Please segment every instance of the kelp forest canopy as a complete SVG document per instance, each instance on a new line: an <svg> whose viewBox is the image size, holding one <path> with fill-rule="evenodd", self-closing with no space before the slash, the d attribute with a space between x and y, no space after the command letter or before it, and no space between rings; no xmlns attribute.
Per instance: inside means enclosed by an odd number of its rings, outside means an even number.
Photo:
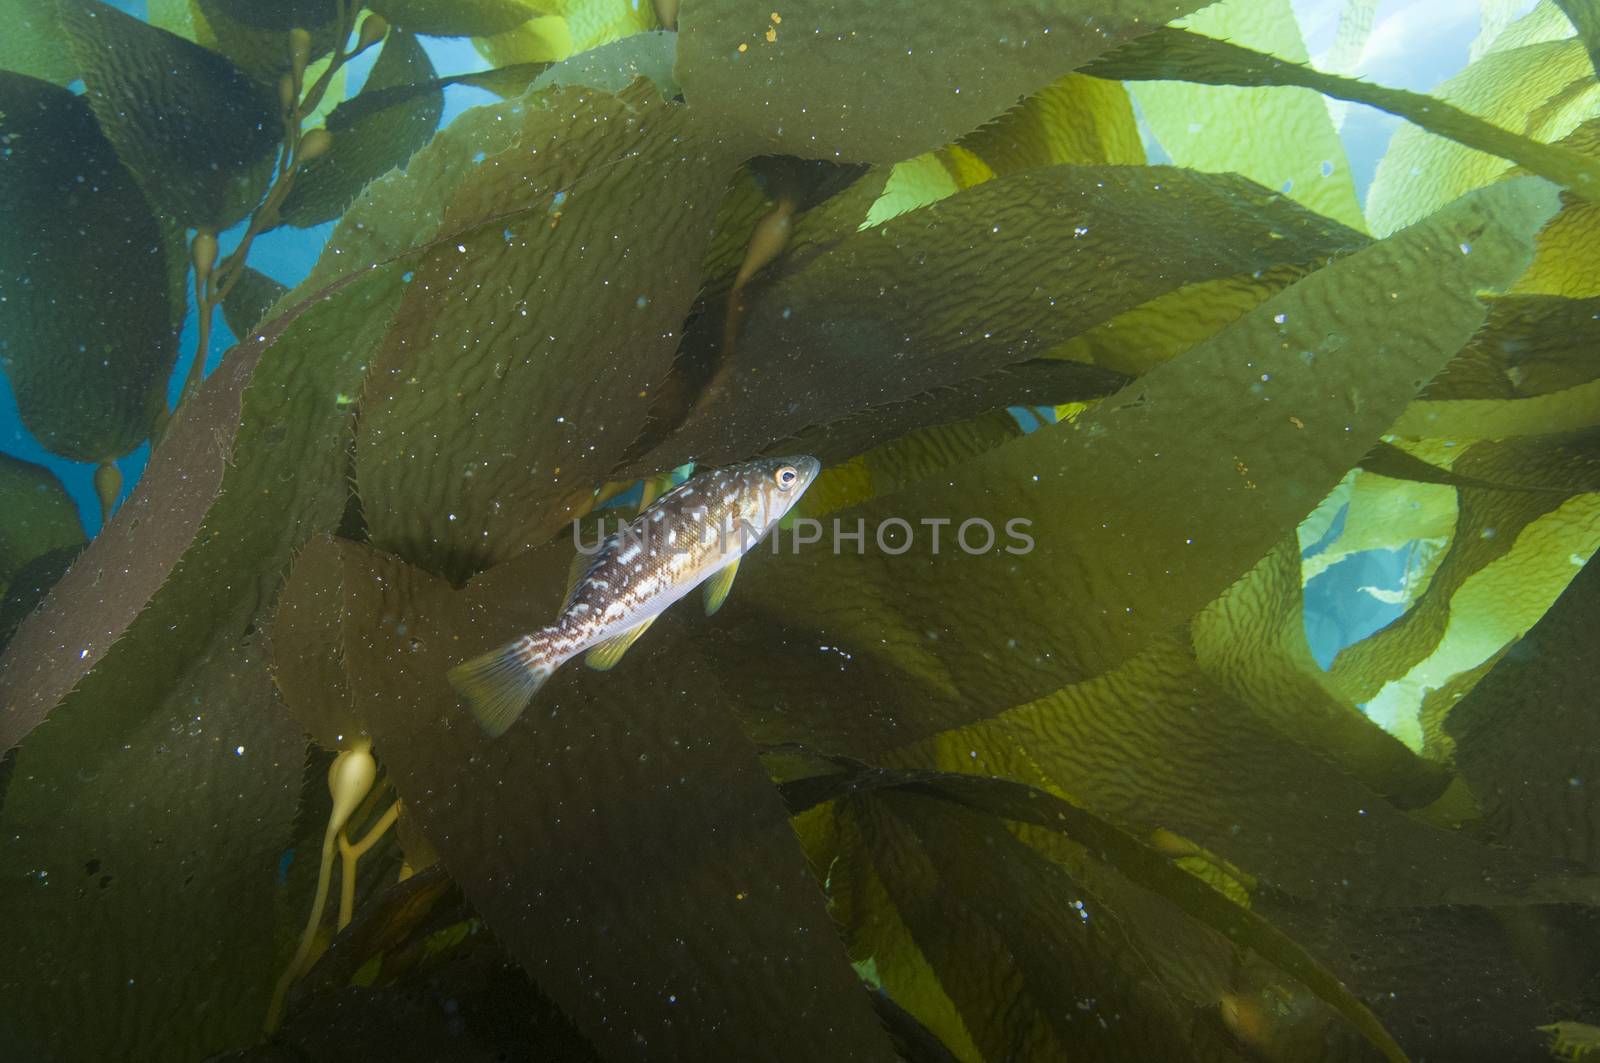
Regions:
<svg viewBox="0 0 1600 1063"><path fill-rule="evenodd" d="M0 455L0 1054L12 1059L1292 1060L1600 1058L1600 359L1600 4L1488 2L1470 62L1427 96L1350 76L1377 3L1348 0L1329 60L1312 66L1290 0L681 0L149 0L134 14L96 0L0 0L0 362L27 435L52 456L91 467L107 521L92 540L63 481L40 463ZM843 546L760 552L715 617L676 607L610 673L564 667L502 739L486 738L444 679L451 666L551 620L579 537L700 467L810 453L825 467L791 517L868 532ZM1329 568L1379 550L1407 557L1391 620L1319 664L1306 633L1306 595ZM1030 551L903 550L871 529L973 520L1028 528ZM1363 199L1338 126L1357 107L1402 120ZM312 270L290 287L261 267L265 240L332 229ZM467 39L488 69L438 70L428 39ZM118 462L149 441L150 461L124 502ZM238 339L208 375L204 352L222 329ZM487 90L491 103L451 113L458 86Z"/></svg>

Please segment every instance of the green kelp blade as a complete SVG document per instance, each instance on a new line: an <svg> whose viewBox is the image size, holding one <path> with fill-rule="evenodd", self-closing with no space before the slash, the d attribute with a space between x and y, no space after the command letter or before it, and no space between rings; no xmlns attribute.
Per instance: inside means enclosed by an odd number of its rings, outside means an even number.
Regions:
<svg viewBox="0 0 1600 1063"><path fill-rule="evenodd" d="M290 289L248 265L240 268L239 278L222 302L221 307L226 324L235 337L247 337L258 324L266 323L268 312L281 301Z"/></svg>
<svg viewBox="0 0 1600 1063"><path fill-rule="evenodd" d="M77 507L51 470L0 452L0 591L19 568L40 555L59 548L81 544L85 537Z"/></svg>
<svg viewBox="0 0 1600 1063"><path fill-rule="evenodd" d="M1491 50L1432 90L1441 105L1460 109L1504 129L1563 151L1570 146L1558 143L1581 120L1593 117L1600 105L1600 88L1581 42L1568 38ZM1398 129L1378 166L1369 195L1368 211L1376 232L1386 233L1421 217L1464 192L1489 182L1507 171L1506 153L1500 150L1486 156L1470 138L1444 138L1434 135L1442 131L1420 125ZM1595 195L1586 193L1592 205Z"/></svg>
<svg viewBox="0 0 1600 1063"><path fill-rule="evenodd" d="M0 133L8 145L0 180L0 290L0 333L6 340L5 366L24 426L45 448L76 461L104 462L123 455L142 443L165 408L166 380L176 358L178 327L183 311L181 246L156 217L81 98L43 81L0 70Z"/></svg>
<svg viewBox="0 0 1600 1063"><path fill-rule="evenodd" d="M1600 727L1592 710L1597 677L1595 645L1600 632L1600 564L1591 558L1546 614L1449 713L1442 726L1454 742L1456 764L1482 806L1485 824L1501 844L1573 860L1600 870L1600 811L1592 781L1600 778Z"/></svg>
<svg viewBox="0 0 1600 1063"><path fill-rule="evenodd" d="M334 128L338 107L329 116L328 127L335 133L328 153L306 163L296 175L292 188L278 211L282 220L303 228L336 218L372 179L404 163L433 135L443 110L443 89L408 92L393 105L367 113L362 119ZM382 49L362 89L361 96L389 89L427 85L434 80L434 68L416 37L401 30L393 30L384 40Z"/></svg>
<svg viewBox="0 0 1600 1063"><path fill-rule="evenodd" d="M495 66L539 62L560 62L646 32L661 29L654 3L620 3L615 0L562 0L558 3L542 3L537 0L527 0L531 5L541 9L537 16L508 31L487 36L477 35L472 42L476 50Z"/></svg>
<svg viewBox="0 0 1600 1063"><path fill-rule="evenodd" d="M461 591L394 557L346 542L334 545L346 565L344 655L358 714L367 722L400 795L494 934L608 1058L677 1059L768 1058L782 1060L888 1059L887 1042L839 942L777 794L726 706L710 692L669 680L633 686L653 702L648 717L636 713L637 698L620 695L616 675L575 668L559 670L518 726L496 740L486 739L445 682L449 666L521 632L535 603L557 601L569 552L566 542L535 550L484 574ZM649 638L638 646L640 674L658 674L663 664Z"/></svg>
<svg viewBox="0 0 1600 1063"><path fill-rule="evenodd" d="M280 77L293 69L288 30L261 26L260 22L283 21L283 4L252 5L248 0L175 0L187 9L181 12L163 9L162 0L152 0L150 21L225 57L260 84L274 89ZM309 77L314 83L318 63L327 60L335 46L338 6L319 0L295 0L291 9L298 18L297 27L310 32ZM341 71L330 84L329 95L342 94L343 76ZM251 7L267 9L252 11Z"/></svg>
<svg viewBox="0 0 1600 1063"><path fill-rule="evenodd" d="M1566 15L1576 29L1588 53L1592 69L1600 77L1600 7L1591 0L1556 0L1557 4Z"/></svg>
<svg viewBox="0 0 1600 1063"><path fill-rule="evenodd" d="M847 509L835 517L876 527L893 517L919 527L928 519L987 520L995 539L973 531L973 549L932 551L929 540L904 557L870 542L864 554L804 552L779 574L774 567L751 569L731 609L757 609L795 628L829 632L829 642L914 674L949 676L974 716L1038 696L1062 683L1104 671L1198 611L1281 541L1364 454L1417 392L1465 343L1485 318L1477 293L1506 286L1528 262L1534 233L1556 207L1555 191L1548 183L1527 179L1476 192L1428 221L1314 272L1173 361L1162 364L1067 425L1049 426L981 456L921 490ZM1022 520L1031 546L1006 530Z"/></svg>
<svg viewBox="0 0 1600 1063"><path fill-rule="evenodd" d="M1030 360L1132 308L1189 283L1255 272L1288 263L1315 265L1365 244L1365 238L1240 178L1166 168L1054 166L992 180L773 265L770 277L746 295L743 321L733 351L718 350L715 373L678 431L626 468L625 477L674 466L692 458L711 463L736 460L800 431ZM701 342L721 345L720 331Z"/></svg>
<svg viewBox="0 0 1600 1063"><path fill-rule="evenodd" d="M107 698L57 718L22 745L0 820L7 842L0 850L0 902L12 923L0 938L0 996L6 1000L7 1044L27 1058L151 1061L205 1057L255 1040L276 973L278 936L275 873L289 838L299 791L305 743L273 697L259 634L241 637L246 617L237 605L212 640L153 704Z"/></svg>
<svg viewBox="0 0 1600 1063"><path fill-rule="evenodd" d="M1142 165L1147 158L1126 88L1081 74L1069 74L1049 84L998 117L961 138L955 145L977 157L996 176L1061 164L1094 165Z"/></svg>
<svg viewBox="0 0 1600 1063"><path fill-rule="evenodd" d="M951 143L1035 91L1126 40L1203 6L1202 0L1034 0L997 6L942 0L936 3L893 0L867 5L838 0L802 0L780 7L759 9L728 0L701 0L684 4L678 23L680 42L677 75L690 105L754 148L812 158L890 163ZM880 105L861 107L863 93Z"/></svg>
<svg viewBox="0 0 1600 1063"><path fill-rule="evenodd" d="M468 224L510 202L546 207L477 229L425 254L367 375L355 464L372 542L456 580L543 541L584 508L644 422L651 390L666 376L677 346L676 333L694 300L698 282L693 266L704 256L718 200L739 160L703 120L640 83L619 96L569 88L522 102L526 147L487 159L462 185L446 213L445 228Z"/></svg>
<svg viewBox="0 0 1600 1063"><path fill-rule="evenodd" d="M1061 359L1031 359L899 402L869 407L860 413L799 431L792 437L767 445L763 452L774 455L805 453L815 455L826 466L860 455L876 446L897 440L917 431L963 422L1009 406L1052 407L1071 403L1094 401L1113 393L1129 382L1127 376L1093 365Z"/></svg>
<svg viewBox="0 0 1600 1063"><path fill-rule="evenodd" d="M324 257L281 315L235 352L177 414L130 501L69 572L42 610L27 619L0 660L0 747L12 747L49 713L52 723L18 752L40 767L12 778L3 814L8 837L25 836L3 856L49 869L58 883L83 877L90 841L115 857L129 869L131 887L102 924L91 906L105 903L98 878L81 894L41 889L20 869L6 874L29 904L56 905L27 920L40 933L57 933L64 917L73 931L49 944L11 934L0 947L30 950L28 958L7 958L7 970L54 995L31 1012L67 1045L61 1058L171 1058L170 1043L173 1015L205 1011L183 1027L196 1059L255 1037L280 963L270 901L301 774L303 741L271 694L258 641L286 563L301 542L338 524L346 507L350 410L338 397L355 393L362 365L399 299L407 249L437 233L442 202L482 152L502 151L517 139L514 106L472 111L413 159L406 173L375 181L337 228ZM222 954L249 968L211 984ZM297 894L282 901L298 927L310 898ZM258 680L266 687L265 705L232 686ZM282 807L274 780L285 763L290 777Z"/></svg>
<svg viewBox="0 0 1600 1063"><path fill-rule="evenodd" d="M1291 535L1193 620L1189 631L1199 665L1213 681L1285 735L1345 767L1358 780L1403 808L1417 808L1436 800L1450 780L1442 766L1425 762L1351 704L1336 695L1311 653L1304 630L1299 541Z"/></svg>
<svg viewBox="0 0 1600 1063"><path fill-rule="evenodd" d="M320 26L335 19L337 11L337 0L281 0L268 4L257 3L252 0L200 0L203 6L250 27L287 33L290 29Z"/></svg>
<svg viewBox="0 0 1600 1063"><path fill-rule="evenodd" d="M1307 89L1200 85L1177 81L1131 83L1128 89L1138 101L1142 117L1174 164L1210 171L1240 173L1354 229L1366 228L1346 154L1325 98ZM1291 0L1226 0L1197 11L1182 22L1186 29L1304 64L1308 56Z"/></svg>
<svg viewBox="0 0 1600 1063"><path fill-rule="evenodd" d="M540 12L540 5L519 0L376 0L367 5L394 25L413 33L431 36L481 36L497 34L512 30Z"/></svg>
<svg viewBox="0 0 1600 1063"><path fill-rule="evenodd" d="M0 41L0 70L23 74L66 86L78 76L77 63L61 33L53 3L42 4L34 0L0 0L0 23L8 27Z"/></svg>
<svg viewBox="0 0 1600 1063"><path fill-rule="evenodd" d="M1339 99L1365 104L1398 115L1421 129L1473 149L1516 162L1528 170L1592 199L1600 195L1600 161L1512 132L1434 97L1345 78L1183 30L1158 29L1083 67L1085 73L1121 80L1184 80L1203 84L1253 86L1300 86ZM1372 217L1376 232L1387 233L1390 229ZM1426 209L1407 218L1412 222L1426 216Z"/></svg>
<svg viewBox="0 0 1600 1063"><path fill-rule="evenodd" d="M1418 397L1423 400L1482 399L1518 399L1566 390L1600 378L1600 362L1592 354L1600 345L1600 298L1574 299L1547 295L1505 296L1494 301L1484 328L1463 351Z"/></svg>
<svg viewBox="0 0 1600 1063"><path fill-rule="evenodd" d="M328 1051L329 1042L358 1047L368 1058L462 1060L515 1059L541 1055L575 1063L600 1063L596 1052L503 949L440 866L435 865L399 882L374 883L373 897L358 907L351 925L340 932L291 993L283 1023L268 1046L226 1057L227 1063L269 1063L294 1049L314 1058Z"/></svg>
<svg viewBox="0 0 1600 1063"><path fill-rule="evenodd" d="M1458 511L1449 547L1423 592L1404 615L1373 635L1344 649L1334 661L1330 677L1342 693L1356 703L1368 703L1391 681L1401 679L1436 652L1451 620L1451 601L1470 579L1517 551L1519 536L1545 518L1568 523L1556 515L1576 494L1592 489L1595 472L1592 440L1586 449L1580 436L1575 449L1565 448L1566 439L1532 440L1522 445L1476 442L1452 463L1451 470L1479 485L1458 487ZM1510 598L1531 601L1544 593L1547 604L1557 593L1544 586L1507 587ZM1497 610L1502 618L1528 609L1524 606ZM1581 535L1582 522L1570 525L1570 532ZM1535 549L1523 557L1539 557L1543 551ZM1503 482L1513 486L1510 490L1498 489Z"/></svg>
<svg viewBox="0 0 1600 1063"><path fill-rule="evenodd" d="M328 129L336 134L354 128L375 114L416 98L430 96L451 85L470 85L488 89L504 97L517 96L528 90L564 86L582 86L617 94L642 76L655 85L663 98L670 99L679 93L671 75L677 35L662 30L636 33L557 62L532 62L512 63L483 71L470 72L374 88L370 80L359 95L340 104L329 117Z"/></svg>
<svg viewBox="0 0 1600 1063"><path fill-rule="evenodd" d="M245 216L258 201L270 176L282 129L275 97L224 57L94 0L60 0L63 29L81 66L88 100L104 132L157 211L185 225L221 230Z"/></svg>
<svg viewBox="0 0 1600 1063"><path fill-rule="evenodd" d="M841 864L869 860L884 887L884 893L959 1012L983 1059L1090 1059L1120 1061L1182 1058L1193 1036L1196 1012L1175 996L1151 985L1144 954L1128 947L1129 927L1084 884L1013 836L1002 821L913 794L883 789L838 810L858 821L863 851L843 854ZM881 918L870 908L859 917Z"/></svg>
<svg viewBox="0 0 1600 1063"><path fill-rule="evenodd" d="M10 574L0 595L0 652L4 649L17 628L43 601L46 595L84 548L84 544L80 543L55 548L34 557L17 568Z"/></svg>
<svg viewBox="0 0 1600 1063"><path fill-rule="evenodd" d="M1008 779L922 770L874 768L840 759L842 771L782 787L795 813L818 801L846 799L840 810L867 822L885 815L869 806L883 795L892 795L891 815L909 811L918 819L936 818L947 823L966 820L968 830L984 830L972 814L1034 825L1062 835L1084 849L1091 860L1099 862L1239 946L1248 948L1307 985L1317 996L1351 1021L1388 1059L1405 1059L1404 1053L1365 1005L1312 955L1265 920L1178 866L1172 859L1098 814L1058 795ZM1087 897L1089 917L1082 919L1067 890L1052 899L1076 921L1091 923L1099 917L1117 918L1116 906L1097 906ZM938 853L960 848L921 831L924 839L924 860L938 859ZM990 834L993 842L1011 849L1011 860L1022 860L1020 842ZM942 803L965 809L968 815L954 818L931 811ZM992 885L988 893L1002 895L1016 892L1017 883ZM922 930L928 942L937 942L936 927L927 924ZM904 897L913 882L895 882ZM1136 927L1124 931L1142 938ZM947 982L961 975L952 969Z"/></svg>
<svg viewBox="0 0 1600 1063"><path fill-rule="evenodd" d="M349 399L358 392L362 365L390 317L403 287L404 253L437 232L442 201L469 170L478 151L500 151L517 141L510 104L472 111L416 156L406 171L376 181L347 213L312 274L291 296L280 316L256 329L174 419L133 495L58 589L55 605L26 622L0 664L0 747L9 749L69 696L74 704L113 696L129 712L164 695L181 663L201 649L240 595L266 607L293 550L314 535L336 527L348 501ZM312 351L337 351L334 357L314 357Z"/></svg>
<svg viewBox="0 0 1600 1063"><path fill-rule="evenodd" d="M309 541L292 561L269 628L272 677L285 707L302 731L323 749L344 750L369 731L354 710L354 697L343 662L344 610L345 606L344 571L332 536L320 535Z"/></svg>

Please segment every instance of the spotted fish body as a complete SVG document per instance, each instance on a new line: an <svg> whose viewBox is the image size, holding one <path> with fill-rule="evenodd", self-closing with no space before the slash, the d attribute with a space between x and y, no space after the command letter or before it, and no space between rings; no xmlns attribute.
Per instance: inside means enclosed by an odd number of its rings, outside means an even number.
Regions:
<svg viewBox="0 0 1600 1063"><path fill-rule="evenodd" d="M662 611L704 582L707 614L715 612L727 594L741 557L787 513L821 469L816 458L802 456L755 461L702 473L661 496L634 520L604 541L592 558L581 557L566 601L556 622L451 670L448 676L489 735L500 735L511 725L540 687L561 664L583 652L590 667L610 669Z"/></svg>

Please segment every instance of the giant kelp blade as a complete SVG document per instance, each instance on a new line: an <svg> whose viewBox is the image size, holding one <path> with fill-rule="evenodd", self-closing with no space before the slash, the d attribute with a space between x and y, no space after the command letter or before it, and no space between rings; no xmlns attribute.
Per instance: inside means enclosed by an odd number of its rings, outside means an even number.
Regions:
<svg viewBox="0 0 1600 1063"><path fill-rule="evenodd" d="M8 1050L17 1058L157 1060L200 1058L254 1039L272 986L278 939L275 875L293 821L304 754L303 741L274 700L259 636L241 635L247 615L237 608L192 666L150 706L107 698L38 732L21 748L0 821L8 842L0 851L0 901L12 924L0 939L0 995Z"/></svg>
<svg viewBox="0 0 1600 1063"><path fill-rule="evenodd" d="M414 33L435 36L483 36L506 32L520 25L539 12L539 5L524 3L520 0L377 0L368 6L393 24Z"/></svg>
<svg viewBox="0 0 1600 1063"><path fill-rule="evenodd" d="M265 322L269 311L287 294L288 288L252 267L242 266L237 280L222 301L221 309L226 323L236 337L247 337L255 326Z"/></svg>
<svg viewBox="0 0 1600 1063"><path fill-rule="evenodd" d="M1247 948L1302 983L1335 1010L1346 1016L1387 1058L1403 1058L1403 1053L1369 1010L1333 974L1287 936L1154 846L1093 812L1055 794L1009 779L938 771L874 768L843 758L832 758L833 773L793 779L781 788L793 811L799 812L820 801L846 799L833 814L881 824L886 811L924 821L944 819L931 805L943 803L985 816L1033 826L1061 835L1083 851L1074 861L1086 868L1097 863L1242 948ZM1077 922L1087 924L1096 919L1126 920L1127 895L1097 900L1058 878L1053 889L1039 880L1055 876L1035 869L1019 876ZM955 817L956 830L988 832L989 842L976 848L1005 852L1012 863L1025 866L1033 862L1017 839L1002 840L992 829L967 817ZM954 867L940 852L961 850L944 833L922 829L924 861ZM1165 948L1152 932L1161 922L1148 929L1126 923L1118 930L1145 956ZM888 810L872 808L862 795L900 794ZM923 923L922 933L935 949L945 949L937 924ZM914 883L894 882L891 889L916 904L930 903L910 892ZM982 892L993 896L1027 891L995 883ZM958 982L967 976L958 966L946 965L946 982ZM1068 990L1105 984L1099 979L1087 979ZM893 873L880 865L879 875ZM1020 898L1036 904L1040 898Z"/></svg>
<svg viewBox="0 0 1600 1063"><path fill-rule="evenodd" d="M1591 67L1600 77L1600 7L1591 0L1556 0L1557 4L1572 22L1585 46L1589 56Z"/></svg>
<svg viewBox="0 0 1600 1063"><path fill-rule="evenodd" d="M1129 88L1153 134L1175 164L1211 171L1240 173L1346 225L1366 228L1346 156L1326 100L1311 90L1198 85L1177 81L1132 83ZM1187 29L1302 63L1308 56L1291 0L1226 0L1197 11L1182 22Z"/></svg>
<svg viewBox="0 0 1600 1063"><path fill-rule="evenodd" d="M1586 384L1600 377L1600 365L1591 353L1600 346L1600 298L1576 299L1547 295L1501 297L1493 303L1483 330L1418 398L1425 400L1517 399L1548 394ZM1552 223L1566 215L1564 210Z"/></svg>
<svg viewBox="0 0 1600 1063"><path fill-rule="evenodd" d="M499 151L516 139L506 107L484 108L465 117L410 162L407 172L380 180L345 216L317 267L274 320L260 324L176 414L132 496L47 603L19 632L0 662L0 747L11 747L71 695L74 706L113 697L131 715L165 695L184 662L201 650L240 596L267 606L293 551L313 535L336 527L346 506L351 397L359 390L360 369L399 301L406 252L435 233L440 221L438 202L462 179L478 150Z"/></svg>
<svg viewBox="0 0 1600 1063"><path fill-rule="evenodd" d="M55 475L45 468L0 452L0 591L19 568L40 555L56 549L83 543L84 533L76 506Z"/></svg>
<svg viewBox="0 0 1600 1063"><path fill-rule="evenodd" d="M1565 477L1577 477L1562 489L1538 491L1459 487L1459 513L1449 548L1406 613L1378 633L1343 650L1333 663L1332 678L1348 697L1364 704L1364 712L1412 745L1441 760L1449 756L1449 742L1440 728L1458 697L1470 689L1497 655L1532 627L1575 575L1576 567L1600 548L1600 496L1591 492L1597 468L1593 438L1585 442L1566 439L1475 444L1455 464L1473 478L1522 477L1527 487L1561 486Z"/></svg>
<svg viewBox="0 0 1600 1063"><path fill-rule="evenodd" d="M737 458L809 428L966 381L1041 355L1102 323L1185 284L1259 271L1286 263L1316 264L1366 243L1363 237L1237 177L1161 168L1053 166L992 180L827 244L817 254L798 250L744 297L743 320L732 351L719 350L716 371L679 431L629 467L636 474L689 461L721 462Z"/></svg>
<svg viewBox="0 0 1600 1063"><path fill-rule="evenodd" d="M1600 776L1600 725L1592 709L1597 666L1595 647L1600 640L1600 564L1591 559L1536 626L1501 658L1472 691L1450 710L1443 727L1455 742L1456 763L1483 808L1484 822L1499 842L1531 851L1549 853L1600 868L1600 817L1590 782Z"/></svg>
<svg viewBox="0 0 1600 1063"><path fill-rule="evenodd" d="M1085 885L1011 835L1003 822L903 792L884 792L845 808L859 817L865 852L847 854L845 860L871 860L891 902L962 1015L984 1059L1086 1058L1129 1061L1181 1057L1197 1016L1147 978L1142 954L1126 947L1127 928Z"/></svg>
<svg viewBox="0 0 1600 1063"><path fill-rule="evenodd" d="M259 3L254 0L202 0L203 4L212 11L249 27L286 33L291 29L319 27L333 21L337 12L337 0L276 0L270 3Z"/></svg>
<svg viewBox="0 0 1600 1063"><path fill-rule="evenodd" d="M1066 681L1102 672L1199 610L1293 530L1481 324L1485 313L1478 292L1506 286L1526 266L1535 232L1557 205L1553 187L1535 181L1500 185L1465 198L1427 222L1326 266L1068 424L1045 428L965 464L945 482L867 503L837 515L875 527L894 517L919 528L928 520L987 520L995 539L975 534L976 551L917 549L901 557L887 550L801 555L779 579L753 570L729 609L758 608L793 625L825 630L844 648L916 673L946 675L974 714L1032 698ZM1014 521L1026 521L1032 548L1005 532Z"/></svg>
<svg viewBox="0 0 1600 1063"><path fill-rule="evenodd" d="M786 8L759 9L727 0L687 0L680 11L677 77L691 106L711 114L723 128L771 151L835 160L893 162L948 144L1010 107L1014 102L1122 42L1204 5L1198 0L1037 0L996 6L949 2L932 5L901 0L865 5L837 0L803 0ZM860 106L864 96L878 102L872 107Z"/></svg>
<svg viewBox="0 0 1600 1063"><path fill-rule="evenodd" d="M222 229L245 216L263 193L282 131L276 99L226 58L95 0L59 0L63 28L83 72L87 97L104 132L153 205L165 215L185 225Z"/></svg>
<svg viewBox="0 0 1600 1063"><path fill-rule="evenodd" d="M535 979L609 1058L887 1059L887 1042L835 935L780 801L726 706L704 691L676 682L648 682L650 712L616 685L630 667L605 675L574 667L558 673L514 727L497 741L485 739L445 682L446 669L461 659L513 636L559 596L566 546L535 551L492 570L460 592L420 569L356 544L326 544L343 558L346 601L342 647L357 705L399 793L476 909Z"/></svg>
<svg viewBox="0 0 1600 1063"><path fill-rule="evenodd" d="M24 74L65 86L77 77L78 66L66 42L62 38L53 4L40 3L35 0L0 0L0 23L6 27L6 33L0 37L0 70Z"/></svg>
<svg viewBox="0 0 1600 1063"><path fill-rule="evenodd" d="M1600 103L1600 87L1581 41L1570 39L1544 41L1490 51L1438 86L1432 93L1440 101L1539 142L1553 142L1565 137L1580 120L1592 117ZM1398 129L1378 167L1369 193L1368 212L1375 232L1385 234L1422 217L1453 198L1502 174L1508 168L1505 153L1484 154L1484 145L1467 138L1448 138L1435 135L1446 131L1419 125Z"/></svg>
<svg viewBox="0 0 1600 1063"><path fill-rule="evenodd" d="M280 76L290 72L292 65L288 28L266 27L258 23L288 21L284 12L292 11L296 27L307 31L311 38L309 51L315 75L315 62L332 51L337 30L337 5L319 0L293 0L292 5L252 4L247 0L181 0L187 8L186 17L174 14L162 21L152 15L151 24L173 27L174 31L225 57L263 86L274 86ZM331 82L329 96L341 96L342 72Z"/></svg>
<svg viewBox="0 0 1600 1063"><path fill-rule="evenodd" d="M869 407L857 414L806 429L763 448L770 454L808 453L819 458L825 466L860 455L874 447L922 430L960 422L1009 406L1052 406L1096 400L1113 393L1127 382L1126 376L1093 365L1058 359L1032 359L898 402Z"/></svg>
<svg viewBox="0 0 1600 1063"><path fill-rule="evenodd" d="M1421 807L1438 798L1449 781L1449 774L1437 765L1425 762L1333 691L1312 655L1304 631L1299 540L1290 536L1191 622L1191 639L1201 668L1219 685L1286 735L1341 765L1365 785L1403 807Z"/></svg>
<svg viewBox="0 0 1600 1063"><path fill-rule="evenodd" d="M181 288L172 299L173 256L181 256L82 100L66 90L23 75L0 71L0 133L8 147L0 172L0 266L0 350L24 426L47 448L72 459L99 462L122 456L147 437L157 416L165 410L165 381L175 359L182 300Z"/></svg>
<svg viewBox="0 0 1600 1063"><path fill-rule="evenodd" d="M367 112L359 120L340 125L337 120L339 107L328 118L328 128L336 130L330 152L307 163L296 175L294 183L278 212L287 224L305 227L338 217L369 181L393 168L401 166L433 135L443 109L443 89L428 84L434 80L435 70L416 37L398 29L388 35L360 95L416 85L421 91L404 93L392 105Z"/></svg>
<svg viewBox="0 0 1600 1063"><path fill-rule="evenodd" d="M643 423L650 391L665 377L676 347L676 333L696 294L697 274L684 266L701 261L721 191L739 160L699 118L640 83L620 97L570 88L521 103L522 150L490 157L463 183L446 213L445 228L473 223L515 205L532 209L475 229L425 256L367 376L355 467L373 542L457 579L542 541L583 506Z"/></svg>
<svg viewBox="0 0 1600 1063"><path fill-rule="evenodd" d="M1184 80L1203 84L1250 86L1296 86L1309 88L1338 99L1362 103L1398 115L1419 128L1472 149L1517 162L1531 172L1561 184L1591 199L1600 194L1600 163L1568 149L1513 132L1432 96L1379 86L1331 74L1199 34L1173 29L1158 29L1085 66L1084 73L1124 80ZM1428 214L1424 209L1405 219L1412 222ZM1391 228L1373 222L1375 231L1386 234ZM1434 202L1437 206L1451 197L1447 195Z"/></svg>
<svg viewBox="0 0 1600 1063"><path fill-rule="evenodd" d="M661 27L653 3L620 3L615 0L562 0L558 3L544 3L528 0L538 15L509 30L475 38L473 46L494 65L562 61Z"/></svg>

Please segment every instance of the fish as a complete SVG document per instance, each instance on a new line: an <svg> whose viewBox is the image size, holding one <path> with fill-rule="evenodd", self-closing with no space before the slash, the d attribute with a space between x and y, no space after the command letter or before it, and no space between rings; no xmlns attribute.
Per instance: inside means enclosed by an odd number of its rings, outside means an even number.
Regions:
<svg viewBox="0 0 1600 1063"><path fill-rule="evenodd" d="M578 553L570 572L568 593L555 622L448 670L447 678L489 737L499 737L514 723L546 681L564 663L582 653L591 669L610 670L664 610L703 583L706 615L714 614L726 599L743 555L764 538L805 492L822 468L815 456L799 456L757 460L702 472L657 498L634 519L606 538L592 555Z"/></svg>

